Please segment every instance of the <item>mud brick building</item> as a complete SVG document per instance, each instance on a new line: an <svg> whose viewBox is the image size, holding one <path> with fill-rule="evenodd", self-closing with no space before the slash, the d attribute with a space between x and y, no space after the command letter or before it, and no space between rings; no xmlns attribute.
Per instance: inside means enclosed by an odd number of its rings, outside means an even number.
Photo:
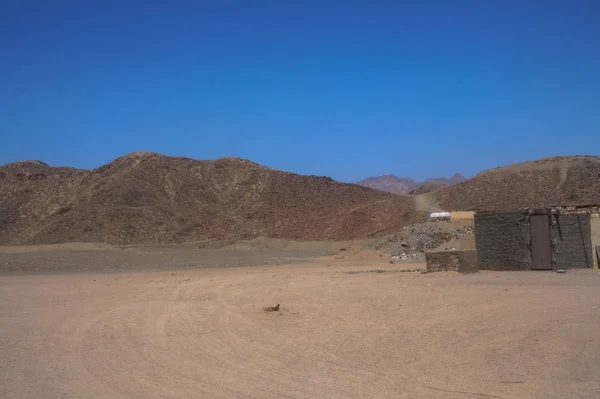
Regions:
<svg viewBox="0 0 600 399"><path fill-rule="evenodd" d="M478 253L479 268L490 270L544 270L599 267L595 248L600 245L600 206L557 207L506 212L477 212L474 217L476 246Z"/></svg>

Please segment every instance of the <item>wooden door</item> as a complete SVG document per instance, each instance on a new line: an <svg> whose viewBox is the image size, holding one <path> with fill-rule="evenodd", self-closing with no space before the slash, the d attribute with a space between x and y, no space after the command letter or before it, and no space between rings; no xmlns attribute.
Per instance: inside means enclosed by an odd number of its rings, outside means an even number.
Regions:
<svg viewBox="0 0 600 399"><path fill-rule="evenodd" d="M548 215L535 215L530 217L531 245L532 269L535 270L547 270L552 269L552 256L551 243L550 220Z"/></svg>

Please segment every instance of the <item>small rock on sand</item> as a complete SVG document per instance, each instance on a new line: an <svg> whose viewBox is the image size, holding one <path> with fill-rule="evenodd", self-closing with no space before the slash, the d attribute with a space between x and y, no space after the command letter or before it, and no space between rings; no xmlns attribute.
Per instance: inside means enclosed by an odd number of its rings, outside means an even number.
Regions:
<svg viewBox="0 0 600 399"><path fill-rule="evenodd" d="M269 306L263 307L263 311L268 312L270 312L279 311L280 305L281 304L278 304L274 306Z"/></svg>

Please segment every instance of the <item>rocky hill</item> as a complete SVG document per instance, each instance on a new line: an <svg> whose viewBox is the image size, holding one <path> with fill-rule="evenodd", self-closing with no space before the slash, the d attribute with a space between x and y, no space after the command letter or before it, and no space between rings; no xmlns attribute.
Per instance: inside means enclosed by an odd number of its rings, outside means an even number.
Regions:
<svg viewBox="0 0 600 399"><path fill-rule="evenodd" d="M600 204L600 157L592 156L570 156L546 158L497 168L483 172L464 182L427 195L431 196L430 201L443 209L450 210L506 210L557 205L575 205Z"/></svg>
<svg viewBox="0 0 600 399"><path fill-rule="evenodd" d="M411 195L417 195L424 194L435 191L440 190L448 186L441 184L426 183L408 193Z"/></svg>
<svg viewBox="0 0 600 399"><path fill-rule="evenodd" d="M450 178L443 177L441 178L431 178L422 182L416 181L410 178L402 178L391 175L387 175L376 177L369 177L357 183L357 184L382 191L403 194L408 194L418 189L424 185L432 185L447 186L459 183L467 180L460 174L457 173Z"/></svg>
<svg viewBox="0 0 600 399"><path fill-rule="evenodd" d="M461 183L444 188L432 184L424 185L410 196L391 194L352 184L343 184L326 177L304 176L271 169L243 159L229 158L207 161L149 153L132 153L94 170L49 166L39 161L25 161L0 166L0 244L83 242L103 242L117 244L148 244L247 239L265 237L304 240L337 240L376 237L394 233L405 226L425 220L427 213L418 209L471 210L503 210L560 205L600 204L600 158L589 156L547 158L489 170Z"/></svg>
<svg viewBox="0 0 600 399"><path fill-rule="evenodd" d="M211 161L202 161L179 157L170 157L152 153L132 153L92 171L52 167L36 161L27 161L0 166L0 244L83 242L104 242L116 244L140 244L177 243L218 239L232 240L268 237L304 240L330 240L374 237L391 233L408 224L424 220L426 214L416 211L412 197L389 194L352 184L343 184L326 177L305 176L274 170L243 159L227 158Z"/></svg>
<svg viewBox="0 0 600 399"><path fill-rule="evenodd" d="M400 178L393 175L383 175L385 176L369 177L356 183L362 186L371 188L382 191L403 194L407 194L411 191L416 189L419 187L419 183L412 179L408 178Z"/></svg>

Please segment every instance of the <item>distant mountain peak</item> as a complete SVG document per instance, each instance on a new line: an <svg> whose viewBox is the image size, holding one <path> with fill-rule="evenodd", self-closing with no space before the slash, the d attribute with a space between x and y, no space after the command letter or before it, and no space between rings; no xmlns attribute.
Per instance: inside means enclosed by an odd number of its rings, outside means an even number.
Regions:
<svg viewBox="0 0 600 399"><path fill-rule="evenodd" d="M444 185L448 186L460 183L466 181L466 179L463 175L459 173L455 173L452 177L448 178L444 177L440 178L430 178L428 179L423 183L432 184Z"/></svg>
<svg viewBox="0 0 600 399"><path fill-rule="evenodd" d="M431 185L450 186L465 181L466 179L461 173L455 173L452 177L430 178L424 181L417 181L413 179L404 177L399 177L389 174L380 176L370 177L360 181L357 184L383 191L401 194L407 194L411 192L415 192L422 186L426 184Z"/></svg>

